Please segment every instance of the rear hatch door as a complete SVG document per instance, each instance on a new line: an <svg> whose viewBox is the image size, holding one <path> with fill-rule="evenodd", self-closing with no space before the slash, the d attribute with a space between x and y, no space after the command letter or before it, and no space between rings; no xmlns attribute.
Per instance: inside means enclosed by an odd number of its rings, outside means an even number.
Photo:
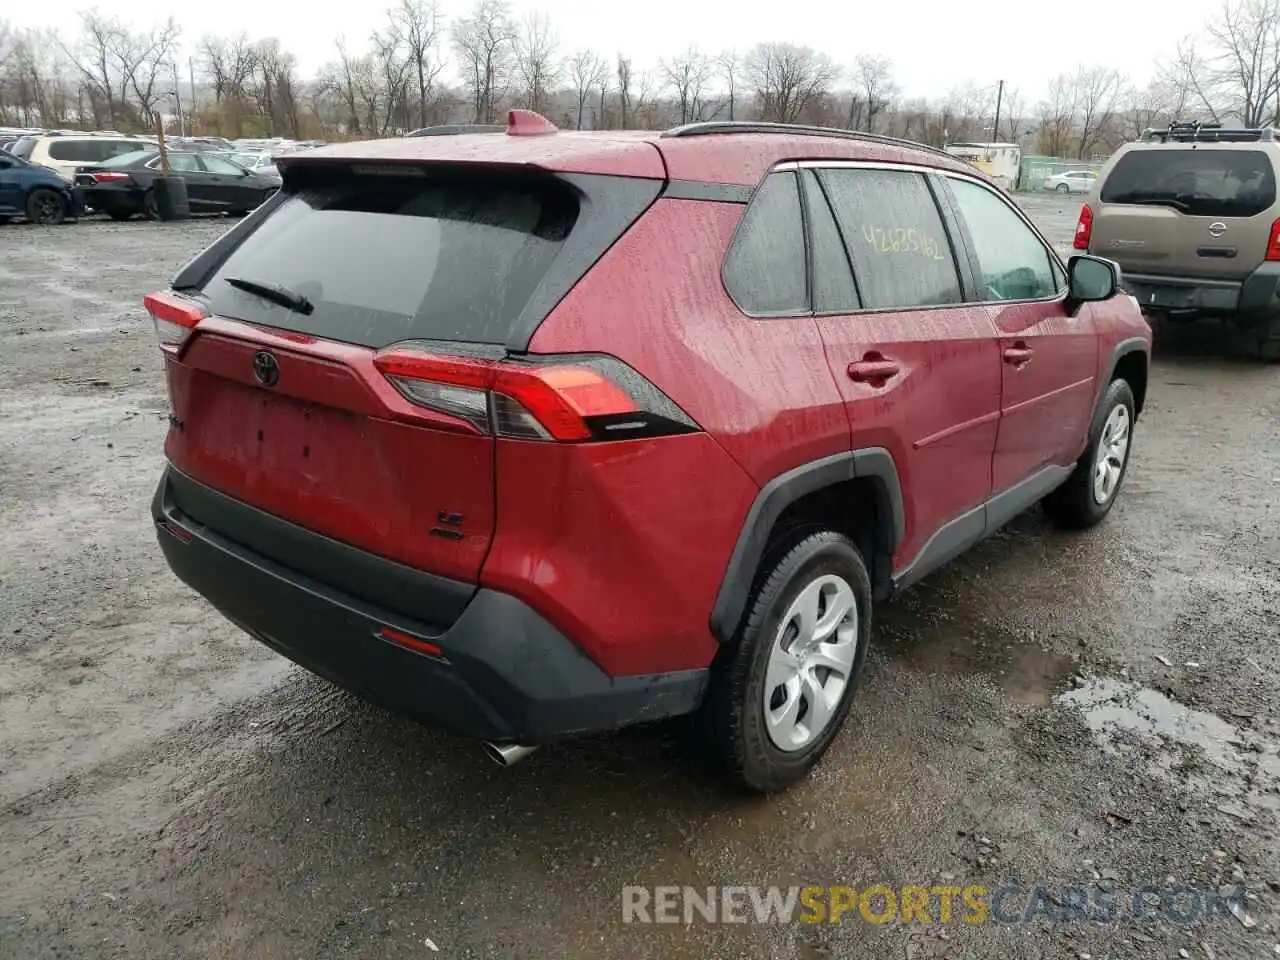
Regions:
<svg viewBox="0 0 1280 960"><path fill-rule="evenodd" d="M617 234L599 229L588 180L526 168L468 165L384 169L321 164L291 166L284 190L227 256L183 289L196 267L187 267L174 286L208 313L182 350L167 356L176 425L169 433L165 453L181 472L237 500L340 541L420 569L475 583L492 537L494 522L494 449L484 399L445 388L427 406L396 387L374 364L378 352L396 344L423 344L439 355L501 357L514 329L555 304L558 286L571 285ZM660 188L656 180L640 194L639 214ZM272 556L270 542L246 544Z"/></svg>
<svg viewBox="0 0 1280 960"><path fill-rule="evenodd" d="M1242 280L1263 261L1274 216L1276 185L1271 148L1233 144L1174 144L1132 151L1121 156L1102 184L1094 217L1090 250L1115 260L1128 272L1190 278Z"/></svg>

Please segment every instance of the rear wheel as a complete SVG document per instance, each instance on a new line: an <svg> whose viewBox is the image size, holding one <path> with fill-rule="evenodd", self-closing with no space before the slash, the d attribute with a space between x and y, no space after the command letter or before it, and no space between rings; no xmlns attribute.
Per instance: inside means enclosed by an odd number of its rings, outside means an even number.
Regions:
<svg viewBox="0 0 1280 960"><path fill-rule="evenodd" d="M143 196L143 206L145 215L150 219L155 220L159 219L158 205L155 194L154 189L148 189Z"/></svg>
<svg viewBox="0 0 1280 960"><path fill-rule="evenodd" d="M32 223L46 225L54 225L62 223L67 214L67 204L65 198L55 190L47 189L35 189L28 197L26 207L27 217Z"/></svg>
<svg viewBox="0 0 1280 960"><path fill-rule="evenodd" d="M1056 187L1056 191L1061 194L1068 194L1070 191L1070 186L1065 183L1061 183Z"/></svg>
<svg viewBox="0 0 1280 960"><path fill-rule="evenodd" d="M1095 525L1107 515L1114 503L1126 474L1136 410L1132 390L1125 380L1115 380L1109 385L1095 414L1088 446L1068 480L1042 501L1046 511L1060 526L1079 529Z"/></svg>
<svg viewBox="0 0 1280 960"><path fill-rule="evenodd" d="M858 549L847 537L829 530L810 534L797 542L767 569L754 592L745 625L731 648L726 648L715 664L701 719L705 741L734 784L759 794L781 790L804 778L830 745L847 716L866 654L871 624L871 591L868 573Z"/></svg>
<svg viewBox="0 0 1280 960"><path fill-rule="evenodd" d="M6 215L0 217L0 226L11 222L12 218L13 217Z"/></svg>

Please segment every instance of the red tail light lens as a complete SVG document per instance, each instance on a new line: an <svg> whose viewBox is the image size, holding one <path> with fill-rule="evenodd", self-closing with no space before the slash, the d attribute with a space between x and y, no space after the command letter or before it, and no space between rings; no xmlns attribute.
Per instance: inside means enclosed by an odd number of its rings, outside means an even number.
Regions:
<svg viewBox="0 0 1280 960"><path fill-rule="evenodd" d="M89 173L90 178L96 183L104 183L125 181L130 179L130 174L123 172L109 172L108 171Z"/></svg>
<svg viewBox="0 0 1280 960"><path fill-rule="evenodd" d="M570 442L623 439L697 431L698 427L678 406L641 375L614 358L596 355L541 358L533 361L449 356L418 347L399 345L377 353L374 364L412 403L460 418L480 432L518 439Z"/></svg>
<svg viewBox="0 0 1280 960"><path fill-rule="evenodd" d="M1085 204L1081 208L1073 242L1074 249L1083 250L1088 250L1090 244L1094 215L1089 205Z"/></svg>
<svg viewBox="0 0 1280 960"><path fill-rule="evenodd" d="M175 294L163 291L149 294L144 297L144 304L154 323L158 339L162 347L175 348L185 342L195 327L205 316L204 311L195 303Z"/></svg>
<svg viewBox="0 0 1280 960"><path fill-rule="evenodd" d="M1265 257L1266 261L1280 261L1280 218L1271 225L1271 227Z"/></svg>

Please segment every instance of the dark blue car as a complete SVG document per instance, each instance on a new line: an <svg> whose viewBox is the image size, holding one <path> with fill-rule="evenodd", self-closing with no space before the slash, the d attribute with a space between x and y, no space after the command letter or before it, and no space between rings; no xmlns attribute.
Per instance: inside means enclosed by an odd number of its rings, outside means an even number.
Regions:
<svg viewBox="0 0 1280 960"><path fill-rule="evenodd" d="M83 211L83 205L78 192L51 168L30 163L9 153L0 151L0 224L18 217L24 217L34 223L45 224L57 224L70 217L79 217Z"/></svg>

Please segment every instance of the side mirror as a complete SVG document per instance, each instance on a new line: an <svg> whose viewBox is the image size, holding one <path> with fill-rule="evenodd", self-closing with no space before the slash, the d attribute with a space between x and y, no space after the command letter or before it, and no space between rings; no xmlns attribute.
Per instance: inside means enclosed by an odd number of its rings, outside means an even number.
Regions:
<svg viewBox="0 0 1280 960"><path fill-rule="evenodd" d="M1067 307L1073 315L1081 304L1108 300L1116 295L1121 287L1121 274L1119 265L1107 259L1088 255L1075 255L1068 262L1068 284Z"/></svg>

